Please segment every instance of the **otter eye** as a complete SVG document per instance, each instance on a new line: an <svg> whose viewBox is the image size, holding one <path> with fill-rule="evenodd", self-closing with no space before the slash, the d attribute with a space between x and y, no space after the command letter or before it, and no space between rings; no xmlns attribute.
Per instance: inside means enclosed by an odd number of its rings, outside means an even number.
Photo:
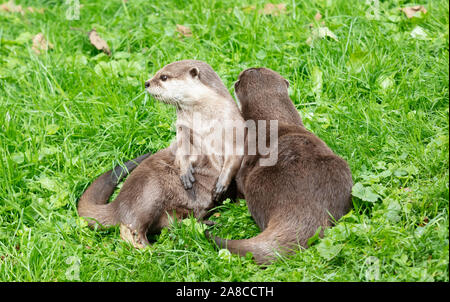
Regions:
<svg viewBox="0 0 450 302"><path fill-rule="evenodd" d="M165 81L169 78L165 75L161 75L160 78L162 81Z"/></svg>

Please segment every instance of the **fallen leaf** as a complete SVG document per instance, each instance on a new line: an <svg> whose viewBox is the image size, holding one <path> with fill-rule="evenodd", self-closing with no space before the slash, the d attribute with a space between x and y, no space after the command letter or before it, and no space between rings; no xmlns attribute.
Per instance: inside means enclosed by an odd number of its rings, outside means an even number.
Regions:
<svg viewBox="0 0 450 302"><path fill-rule="evenodd" d="M406 7L401 9L405 14L407 18L413 18L416 14L421 12L426 15L427 11L422 5L416 5L418 6Z"/></svg>
<svg viewBox="0 0 450 302"><path fill-rule="evenodd" d="M215 217L220 217L221 215L221 213L216 213L212 215Z"/></svg>
<svg viewBox="0 0 450 302"><path fill-rule="evenodd" d="M10 1L6 3L4 3L1 5L0 6L0 11L3 11L13 13L19 13L24 14L24 11L21 5L17 5L13 2L15 1Z"/></svg>
<svg viewBox="0 0 450 302"><path fill-rule="evenodd" d="M88 34L89 39L92 45L96 47L97 49L102 51L106 53L107 55L111 55L111 52L109 47L107 43L100 37L95 29L92 29Z"/></svg>
<svg viewBox="0 0 450 302"><path fill-rule="evenodd" d="M34 36L32 42L33 40L32 50L38 55L44 52L48 51L49 47L51 49L53 48L53 44L47 42L43 34L41 33L40 33L35 36Z"/></svg>
<svg viewBox="0 0 450 302"><path fill-rule="evenodd" d="M320 12L317 12L315 16L314 17L314 18L317 22L321 20L322 16Z"/></svg>
<svg viewBox="0 0 450 302"><path fill-rule="evenodd" d="M286 12L286 4L282 3L278 4L267 3L262 10L259 10L260 15L261 14L268 15L274 15L276 16Z"/></svg>
<svg viewBox="0 0 450 302"><path fill-rule="evenodd" d="M21 5L16 5L13 0L9 1L0 5L0 11L3 11L11 13L20 13L24 16L25 12L35 13L35 12L43 14L44 12L44 8L36 9L38 8L31 7L27 7L26 10L23 9Z"/></svg>
<svg viewBox="0 0 450 302"><path fill-rule="evenodd" d="M192 32L190 28L179 24L177 24L176 27L177 32L182 36L186 37L190 37L192 36Z"/></svg>

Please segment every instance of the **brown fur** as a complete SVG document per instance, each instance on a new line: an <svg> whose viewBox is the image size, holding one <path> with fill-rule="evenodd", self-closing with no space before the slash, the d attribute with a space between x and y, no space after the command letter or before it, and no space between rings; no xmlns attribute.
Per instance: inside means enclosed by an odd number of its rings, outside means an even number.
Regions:
<svg viewBox="0 0 450 302"><path fill-rule="evenodd" d="M254 238L239 240L227 240L215 237L215 241L219 246L228 248L231 252L241 255L251 252L258 264L269 263L275 260L277 253L283 254L291 252L301 246L306 248L308 239L313 236L318 228L331 226L333 219L337 220L350 210L352 181L351 173L346 161L334 154L330 148L318 137L304 128L299 115L288 95L288 82L277 73L267 68L252 68L242 72L234 87L241 106L242 114L245 120L278 120L278 162L273 166L261 166L258 161L262 156L258 154L254 156L246 155L243 160L241 168L236 177L238 191L245 197L249 210L262 232ZM269 135L267 130L267 140Z"/></svg>
<svg viewBox="0 0 450 302"><path fill-rule="evenodd" d="M104 173L95 180L85 191L81 197L78 204L78 211L80 216L85 216L88 214L102 222L102 224L109 225L115 224L115 216L109 213L110 207L103 207L98 205L105 205L112 194L113 194L114 190L120 181L130 173L143 161L151 155L148 153L125 163L125 168L118 166L114 169ZM90 225L94 223L94 221L90 221ZM104 208L108 208L105 211Z"/></svg>
<svg viewBox="0 0 450 302"><path fill-rule="evenodd" d="M103 226L121 224L121 237L132 242L134 246L141 247L148 244L147 233L155 233L168 226L170 221L169 216L180 219L186 218L191 212L198 219L203 219L214 205L213 195L219 201L227 197L226 193L221 191L217 192L217 184L221 184L220 189L224 191L232 186L232 180L240 165L242 156L229 158L222 156L197 155L195 159L195 180L187 190L181 185L180 178L185 172L180 165L177 151L180 147L177 139L171 146L156 153L142 161L126 179L116 199L110 203L106 203L115 188L115 183L108 183L109 172L105 173L90 186L81 197L78 206L79 215L88 218L89 224L93 226L97 223ZM210 79L209 87L217 90L217 95L211 95L209 100L199 100L199 109L214 111L207 106L214 106L223 105L218 108L231 113L236 110L235 118L243 120L236 105L218 76L214 72L206 63L197 61L181 61L168 65L156 74L154 78L145 86L158 85L158 78L162 71L167 72L171 77L178 78L183 77L188 70L195 68L201 73L196 75L202 80ZM183 100L177 99L178 104L185 109L176 108L179 116L189 110L189 105L184 104ZM192 143L191 139L185 143ZM177 126L177 136L179 135Z"/></svg>

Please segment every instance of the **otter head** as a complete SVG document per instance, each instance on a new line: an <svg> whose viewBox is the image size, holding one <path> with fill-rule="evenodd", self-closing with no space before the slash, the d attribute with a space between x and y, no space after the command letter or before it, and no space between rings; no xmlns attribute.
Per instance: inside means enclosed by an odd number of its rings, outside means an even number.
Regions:
<svg viewBox="0 0 450 302"><path fill-rule="evenodd" d="M218 76L208 64L202 61L190 60L183 60L166 65L160 70L149 80L145 82L145 87L147 92L158 100L170 104L178 106L188 106L192 105L215 92L223 94L223 89L228 92Z"/></svg>
<svg viewBox="0 0 450 302"><path fill-rule="evenodd" d="M240 73L238 79L234 85L236 96L242 109L253 102L276 101L284 98L289 98L288 92L289 82L276 72L267 68L249 68Z"/></svg>
<svg viewBox="0 0 450 302"><path fill-rule="evenodd" d="M277 120L284 123L299 125L303 125L300 115L289 96L288 87L289 89L289 82L276 72L266 68L251 68L242 72L239 76L238 80L235 84L235 91L236 97L240 105L242 115L244 119L265 120Z"/></svg>

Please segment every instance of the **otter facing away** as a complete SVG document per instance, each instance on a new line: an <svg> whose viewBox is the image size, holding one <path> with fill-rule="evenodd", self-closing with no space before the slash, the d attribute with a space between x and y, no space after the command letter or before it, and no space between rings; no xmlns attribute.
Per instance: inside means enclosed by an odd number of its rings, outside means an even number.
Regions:
<svg viewBox="0 0 450 302"><path fill-rule="evenodd" d="M198 219L202 219L214 205L215 201L225 198L225 194L241 164L242 156L234 153L221 153L218 147L202 140L211 130L207 125L196 126L193 119L197 113L204 119L218 120L226 128L225 120L233 120L235 125L243 125L243 120L235 102L218 76L208 64L200 61L186 60L169 64L156 73L154 77L145 83L146 90L158 100L174 105L177 109L177 128L176 141L167 148L159 151L151 156L145 155L125 164L130 174L124 183L116 199L112 203L107 203L118 181L111 171L105 173L90 185L80 198L78 205L78 215L87 218L90 225L99 224L103 226L120 225L121 237L132 242L135 247L142 247L148 244L147 233L155 233L169 225L169 217L184 219L191 213ZM239 141L226 138L222 145L238 147ZM125 172L118 168L117 172Z"/></svg>
<svg viewBox="0 0 450 302"><path fill-rule="evenodd" d="M266 125L266 140L277 139L277 162L273 165L261 165L261 159L268 157L257 152L256 155L248 155L249 145L258 143L259 136L251 137L247 135L246 152L236 179L239 194L245 198L250 212L262 232L254 238L239 240L227 240L215 237L208 233L206 235L213 238L218 246L226 248L232 252L243 256L250 251L258 264L274 262L277 253L284 254L292 252L300 246L306 248L308 239L322 226L322 231L349 211L351 204L352 176L347 162L338 156L320 139L304 128L299 114L288 95L288 82L276 72L265 68L250 68L241 73L235 85L235 92L239 102L244 120L263 121L278 120L278 135L272 139Z"/></svg>

